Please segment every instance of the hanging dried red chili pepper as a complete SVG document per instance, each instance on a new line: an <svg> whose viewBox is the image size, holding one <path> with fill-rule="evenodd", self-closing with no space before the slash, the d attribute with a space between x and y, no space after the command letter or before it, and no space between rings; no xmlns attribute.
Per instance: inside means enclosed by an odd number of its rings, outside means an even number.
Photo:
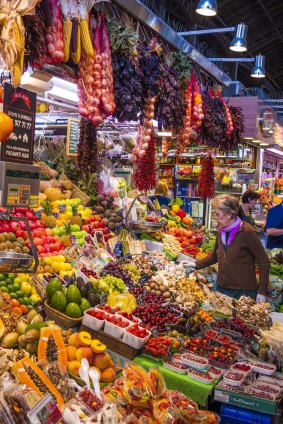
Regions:
<svg viewBox="0 0 283 424"><path fill-rule="evenodd" d="M198 193L202 200L209 199L213 197L214 195L214 166L212 157L209 155L203 159L201 171L199 178L199 182Z"/></svg>

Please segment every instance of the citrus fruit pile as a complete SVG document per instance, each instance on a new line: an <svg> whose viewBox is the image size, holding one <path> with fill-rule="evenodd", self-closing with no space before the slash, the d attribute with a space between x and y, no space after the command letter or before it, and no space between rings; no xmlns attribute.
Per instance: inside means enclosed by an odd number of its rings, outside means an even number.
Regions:
<svg viewBox="0 0 283 424"><path fill-rule="evenodd" d="M30 275L26 274L17 274L10 273L6 274L0 274L0 290L2 297L9 301L12 306L12 312L19 315L25 315L42 301L31 281Z"/></svg>

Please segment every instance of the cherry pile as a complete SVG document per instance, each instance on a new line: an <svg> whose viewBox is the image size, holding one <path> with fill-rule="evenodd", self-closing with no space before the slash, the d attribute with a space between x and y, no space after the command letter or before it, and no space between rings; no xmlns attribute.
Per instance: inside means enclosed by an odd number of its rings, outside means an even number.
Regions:
<svg viewBox="0 0 283 424"><path fill-rule="evenodd" d="M218 321L213 323L213 328L218 329L222 329L235 331L241 334L244 338L249 338L253 337L256 333L254 329L252 329L244 323L241 319L237 318L232 318L228 320Z"/></svg>
<svg viewBox="0 0 283 424"><path fill-rule="evenodd" d="M138 306L135 311L134 315L141 319L144 324L150 327L156 327L157 331L161 333L165 331L166 325L173 324L177 322L179 318L175 314L171 312L166 308L157 303L148 303L148 301L144 301L144 306Z"/></svg>
<svg viewBox="0 0 283 424"><path fill-rule="evenodd" d="M135 288L129 289L130 293L134 295L140 305L145 303L148 304L157 304L159 305L164 304L165 300L166 299L162 296L158 295L153 292L148 292L146 289L138 287L133 287Z"/></svg>
<svg viewBox="0 0 283 424"><path fill-rule="evenodd" d="M81 269L80 267L80 271L89 278L91 277L96 278L97 278L97 275L95 271L84 266Z"/></svg>
<svg viewBox="0 0 283 424"><path fill-rule="evenodd" d="M236 363L231 367L234 369L236 369L240 371L246 372L250 372L252 368L250 365L242 363Z"/></svg>

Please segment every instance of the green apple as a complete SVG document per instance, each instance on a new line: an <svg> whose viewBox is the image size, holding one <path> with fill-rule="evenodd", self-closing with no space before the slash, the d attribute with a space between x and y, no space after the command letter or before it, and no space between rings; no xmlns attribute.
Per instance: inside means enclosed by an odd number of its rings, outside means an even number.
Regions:
<svg viewBox="0 0 283 424"><path fill-rule="evenodd" d="M60 229L58 228L52 228L53 235L55 236L59 236L60 234Z"/></svg>
<svg viewBox="0 0 283 424"><path fill-rule="evenodd" d="M79 246L83 246L85 244L85 240L82 238L80 239L78 239L77 242Z"/></svg>
<svg viewBox="0 0 283 424"><path fill-rule="evenodd" d="M72 233L77 232L81 231L80 230L80 226L75 224L73 225L71 225L71 231Z"/></svg>
<svg viewBox="0 0 283 424"><path fill-rule="evenodd" d="M59 230L59 235L61 236L66 234L66 231L64 227L63 226L58 228Z"/></svg>

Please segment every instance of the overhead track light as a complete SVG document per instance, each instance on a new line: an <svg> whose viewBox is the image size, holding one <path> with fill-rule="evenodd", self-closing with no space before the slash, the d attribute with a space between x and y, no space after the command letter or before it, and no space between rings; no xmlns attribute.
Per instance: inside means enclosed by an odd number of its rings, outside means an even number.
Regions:
<svg viewBox="0 0 283 424"><path fill-rule="evenodd" d="M235 28L235 32L234 37L231 43L230 48L232 51L239 52L243 52L247 50L247 36L248 26L242 23L238 24Z"/></svg>
<svg viewBox="0 0 283 424"><path fill-rule="evenodd" d="M262 55L260 54L255 57L255 64L252 70L251 76L255 78L264 78L265 76L265 57Z"/></svg>
<svg viewBox="0 0 283 424"><path fill-rule="evenodd" d="M200 30L187 31L177 33L181 36L194 36L212 34L222 33L229 32L234 32L234 37L230 45L230 49L237 52L243 52L247 50L247 36L248 26L242 23L241 23L233 27L215 28Z"/></svg>
<svg viewBox="0 0 283 424"><path fill-rule="evenodd" d="M265 56L261 55L258 55L254 58L208 58L209 61L214 62L255 62L255 64L251 72L251 76L257 78L264 78L265 76Z"/></svg>
<svg viewBox="0 0 283 424"><path fill-rule="evenodd" d="M203 16L207 16L211 17L216 15L217 13L217 4L216 0L200 0L197 7L196 12L201 15Z"/></svg>

